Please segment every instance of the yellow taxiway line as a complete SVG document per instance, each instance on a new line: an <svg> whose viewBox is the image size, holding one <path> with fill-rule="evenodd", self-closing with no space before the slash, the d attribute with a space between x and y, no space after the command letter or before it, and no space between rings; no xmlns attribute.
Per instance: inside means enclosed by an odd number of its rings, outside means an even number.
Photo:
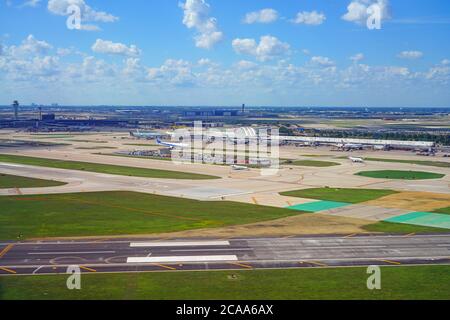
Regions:
<svg viewBox="0 0 450 320"><path fill-rule="evenodd" d="M10 244L6 246L0 253L0 258L1 258L14 247L14 244Z"/></svg>

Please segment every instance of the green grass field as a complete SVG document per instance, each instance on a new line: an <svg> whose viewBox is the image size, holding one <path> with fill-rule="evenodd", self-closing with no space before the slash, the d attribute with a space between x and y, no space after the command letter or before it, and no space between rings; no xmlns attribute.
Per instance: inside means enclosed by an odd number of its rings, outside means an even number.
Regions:
<svg viewBox="0 0 450 320"><path fill-rule="evenodd" d="M449 233L450 231L449 229L444 229L424 226L414 225L399 223L385 222L381 221L363 226L363 229L370 232L393 233L405 234L412 233Z"/></svg>
<svg viewBox="0 0 450 320"><path fill-rule="evenodd" d="M189 199L177 198L130 192L97 192L92 193L22 196L8 196L0 197L0 239L4 240L22 238L86 236L93 236L139 234L149 234L226 226L251 223L276 219L301 214L301 212L286 209L226 201L214 202L203 202Z"/></svg>
<svg viewBox="0 0 450 320"><path fill-rule="evenodd" d="M105 153L95 153L99 155L114 156L118 157L135 158L142 159L155 160L170 161L173 160L169 157L165 157L149 156L139 156L123 154Z"/></svg>
<svg viewBox="0 0 450 320"><path fill-rule="evenodd" d="M420 165L427 166L437 167L450 168L450 162L436 161L416 160L405 160L391 159L371 158L365 158L366 161L386 162L397 163L403 163Z"/></svg>
<svg viewBox="0 0 450 320"><path fill-rule="evenodd" d="M373 178L387 179L408 180L417 180L438 179L442 178L446 175L442 174L434 173L430 172L414 171L389 170L388 170L382 170L378 171L363 171L355 174L356 175Z"/></svg>
<svg viewBox="0 0 450 320"><path fill-rule="evenodd" d="M336 166L340 165L340 163L327 161L309 160L296 160L292 161L287 161L283 164L299 166L316 167L327 167Z"/></svg>
<svg viewBox="0 0 450 320"><path fill-rule="evenodd" d="M91 140L75 139L70 139L72 140L68 140L74 142L91 143L105 144L109 142L108 141L96 140Z"/></svg>
<svg viewBox="0 0 450 320"><path fill-rule="evenodd" d="M434 211L435 213L448 214L450 215L450 207L445 207L447 208L442 208Z"/></svg>
<svg viewBox="0 0 450 320"><path fill-rule="evenodd" d="M390 190L370 189L357 189L335 188L311 188L313 189L308 189L292 191L279 193L284 196L289 196L303 198L323 200L340 202L355 203L359 203L368 201L380 198L389 195L394 194L399 192Z"/></svg>
<svg viewBox="0 0 450 320"><path fill-rule="evenodd" d="M105 146L100 146L98 147L77 147L74 149L83 150L92 150L109 149L117 149L117 147Z"/></svg>
<svg viewBox="0 0 450 320"><path fill-rule="evenodd" d="M83 274L81 281L81 290L66 290L66 275L45 276L26 276L0 277L0 300L14 300L27 299L40 300L83 299L87 300L98 299L105 300L112 299L121 300L142 299L183 300L187 299L204 300L236 300L323 299L381 299L392 300L427 299L448 299L450 292L450 266L413 266L409 267L381 267L381 290L367 290L367 269L362 267L340 268L329 268L281 270L231 271L142 273L138 274Z"/></svg>
<svg viewBox="0 0 450 320"><path fill-rule="evenodd" d="M37 179L19 176L3 174L0 174L0 188L30 188L49 187L65 185L67 183L57 181L49 180Z"/></svg>
<svg viewBox="0 0 450 320"><path fill-rule="evenodd" d="M149 144L141 143L124 143L124 145L131 146L139 146L144 147L159 146L158 144L154 143L147 143Z"/></svg>
<svg viewBox="0 0 450 320"><path fill-rule="evenodd" d="M0 161L3 162L15 163L19 164L40 166L64 169L77 170L101 173L118 175L144 177L151 178L176 179L189 179L193 180L216 179L220 178L214 176L190 173L144 168L122 166L84 162L59 160L12 155L8 155L0 154Z"/></svg>

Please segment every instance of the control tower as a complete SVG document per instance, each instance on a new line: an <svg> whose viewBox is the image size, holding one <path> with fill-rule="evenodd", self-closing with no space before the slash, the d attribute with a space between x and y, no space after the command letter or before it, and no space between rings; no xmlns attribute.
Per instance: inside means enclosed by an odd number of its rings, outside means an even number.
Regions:
<svg viewBox="0 0 450 320"><path fill-rule="evenodd" d="M14 119L17 120L18 120L19 103L16 99L13 103L13 105L12 105L14 109Z"/></svg>

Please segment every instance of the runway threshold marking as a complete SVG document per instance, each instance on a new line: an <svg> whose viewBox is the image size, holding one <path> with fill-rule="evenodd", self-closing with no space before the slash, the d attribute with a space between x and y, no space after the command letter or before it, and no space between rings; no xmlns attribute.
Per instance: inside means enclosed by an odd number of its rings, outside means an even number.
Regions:
<svg viewBox="0 0 450 320"><path fill-rule="evenodd" d="M5 267L0 267L0 270L2 270L9 273L14 274L18 273L17 272L13 270L9 269Z"/></svg>
<svg viewBox="0 0 450 320"><path fill-rule="evenodd" d="M177 270L176 268L161 264L155 263L151 264L162 268L164 268L170 270Z"/></svg>
<svg viewBox="0 0 450 320"><path fill-rule="evenodd" d="M0 258L1 258L14 247L14 244L10 244L6 246L0 253Z"/></svg>
<svg viewBox="0 0 450 320"><path fill-rule="evenodd" d="M230 262L229 264L238 266L248 269L253 269L253 267L249 265L241 263L234 262Z"/></svg>
<svg viewBox="0 0 450 320"><path fill-rule="evenodd" d="M98 272L96 270L88 267L82 266L80 266L80 270L81 269L92 272Z"/></svg>
<svg viewBox="0 0 450 320"><path fill-rule="evenodd" d="M300 261L300 264L303 264L304 263L316 265L322 267L328 267L328 265L327 264L314 261Z"/></svg>
<svg viewBox="0 0 450 320"><path fill-rule="evenodd" d="M130 243L130 247L180 247L193 246L191 247L200 246L228 246L230 245L229 241L161 241L159 242L132 242Z"/></svg>
<svg viewBox="0 0 450 320"><path fill-rule="evenodd" d="M396 265L401 265L401 263L396 261L389 260L383 259L375 259L375 260L391 264Z"/></svg>

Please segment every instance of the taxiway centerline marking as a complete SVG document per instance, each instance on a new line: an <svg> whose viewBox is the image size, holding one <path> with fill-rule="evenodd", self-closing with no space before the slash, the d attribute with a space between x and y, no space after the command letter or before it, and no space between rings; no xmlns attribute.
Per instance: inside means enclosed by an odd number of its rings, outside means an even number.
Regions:
<svg viewBox="0 0 450 320"><path fill-rule="evenodd" d="M155 263L153 263L153 265L163 268L170 270L177 270L176 268L161 264Z"/></svg>
<svg viewBox="0 0 450 320"><path fill-rule="evenodd" d="M402 263L395 261L383 259L375 259L375 260L391 264L396 265L401 265Z"/></svg>
<svg viewBox="0 0 450 320"><path fill-rule="evenodd" d="M253 269L253 267L249 265L241 263L234 262L230 262L229 264L238 266L248 269Z"/></svg>
<svg viewBox="0 0 450 320"><path fill-rule="evenodd" d="M0 271L1 270L5 271L9 273L16 274L17 272L13 270L3 267L0 267Z"/></svg>
<svg viewBox="0 0 450 320"><path fill-rule="evenodd" d="M83 266L80 266L80 270L81 269L92 272L98 272L94 269Z"/></svg>
<svg viewBox="0 0 450 320"><path fill-rule="evenodd" d="M307 260L299 262L302 264L304 263L316 265L322 267L328 267L328 265L324 263L320 263L315 261L305 261Z"/></svg>
<svg viewBox="0 0 450 320"><path fill-rule="evenodd" d="M115 253L115 251L87 251L83 252L29 252L28 255L60 255L79 254L102 254L109 253L107 254Z"/></svg>
<svg viewBox="0 0 450 320"><path fill-rule="evenodd" d="M14 247L14 244L10 244L6 246L0 253L0 258L1 258Z"/></svg>

